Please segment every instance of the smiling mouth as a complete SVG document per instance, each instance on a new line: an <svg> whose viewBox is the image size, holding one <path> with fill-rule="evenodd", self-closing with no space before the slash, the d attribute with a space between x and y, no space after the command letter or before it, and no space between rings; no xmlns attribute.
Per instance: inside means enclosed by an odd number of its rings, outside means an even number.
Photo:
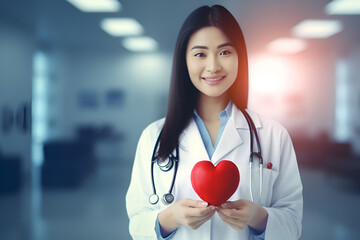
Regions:
<svg viewBox="0 0 360 240"><path fill-rule="evenodd" d="M202 77L203 80L207 81L214 82L222 80L225 76L221 76L217 77L218 76L214 77Z"/></svg>

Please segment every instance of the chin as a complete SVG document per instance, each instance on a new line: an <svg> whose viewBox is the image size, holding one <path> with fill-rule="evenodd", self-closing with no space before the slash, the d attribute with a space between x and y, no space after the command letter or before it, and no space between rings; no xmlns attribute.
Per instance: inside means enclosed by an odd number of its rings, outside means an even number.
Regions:
<svg viewBox="0 0 360 240"><path fill-rule="evenodd" d="M226 90L225 92L221 91L223 92L203 92L204 95L208 97L215 98L223 97L227 95Z"/></svg>

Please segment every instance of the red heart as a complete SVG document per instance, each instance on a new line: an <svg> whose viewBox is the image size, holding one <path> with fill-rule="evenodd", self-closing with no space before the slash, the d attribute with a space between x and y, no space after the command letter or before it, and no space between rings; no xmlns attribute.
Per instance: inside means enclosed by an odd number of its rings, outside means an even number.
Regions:
<svg viewBox="0 0 360 240"><path fill-rule="evenodd" d="M240 175L237 166L232 162L227 160L223 160L218 163L216 167L209 161L201 161L195 164L192 170L191 175L191 181L193 188L200 198L205 201L214 206L218 206L225 202L233 195L237 188L239 184L240 180Z"/></svg>

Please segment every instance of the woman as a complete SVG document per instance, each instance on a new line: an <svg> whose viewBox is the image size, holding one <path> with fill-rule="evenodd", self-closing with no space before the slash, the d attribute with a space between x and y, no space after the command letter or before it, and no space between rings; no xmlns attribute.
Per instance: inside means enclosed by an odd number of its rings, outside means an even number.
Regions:
<svg viewBox="0 0 360 240"><path fill-rule="evenodd" d="M245 41L240 27L234 17L223 6L201 7L192 12L185 21L179 33L174 56L168 107L166 118L150 124L143 132L139 141L135 158L130 186L126 198L127 209L130 220L130 233L134 239L294 239L298 239L301 234L302 206L302 186L296 159L291 140L287 132L280 124L260 116L252 111L246 110L253 121L259 136L264 166L261 184L255 168L254 174L250 175L249 163L250 147L249 126L242 111L247 108L248 90L248 65ZM233 162L238 167L241 178L239 186L227 202L217 207L202 201L191 186L190 175L194 165L201 160L209 160L215 165L225 159ZM172 171L162 172L156 164L152 165L151 157L155 150L160 163L170 156L179 156L174 187L170 187L174 176ZM152 177L156 185L156 190L159 197L171 191L175 199L170 205L162 201L149 203L149 196L153 197L155 190L152 183ZM262 185L262 191L251 191L256 183ZM158 141L159 149L155 146Z"/></svg>

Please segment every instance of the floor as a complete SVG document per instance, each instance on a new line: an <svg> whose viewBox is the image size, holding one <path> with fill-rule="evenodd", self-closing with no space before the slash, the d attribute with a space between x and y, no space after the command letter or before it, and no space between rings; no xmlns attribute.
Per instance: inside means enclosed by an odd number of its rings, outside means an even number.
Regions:
<svg viewBox="0 0 360 240"><path fill-rule="evenodd" d="M64 240L80 239L95 240L120 239L124 240L131 239L128 230L128 220L125 208L125 195L129 182L131 170L131 166L124 166L112 163L99 164L97 171L77 190L47 190L42 192L37 186L38 180L34 181L34 191L30 191L30 184L25 184L20 193L8 195L0 195L0 240ZM303 168L301 174L304 187L304 211L302 240L324 239L331 240L345 240L356 239L360 233L358 216L360 215L360 190L353 187L347 180L327 175L321 171Z"/></svg>

